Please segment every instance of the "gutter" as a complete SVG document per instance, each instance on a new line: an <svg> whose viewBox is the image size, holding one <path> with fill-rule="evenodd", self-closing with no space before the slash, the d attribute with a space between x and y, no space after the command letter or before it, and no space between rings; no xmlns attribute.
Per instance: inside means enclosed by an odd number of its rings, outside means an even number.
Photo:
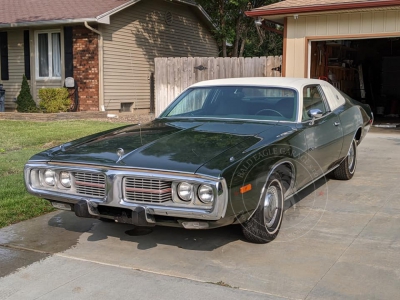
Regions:
<svg viewBox="0 0 400 300"><path fill-rule="evenodd" d="M377 8L387 7L392 6L400 6L400 0L384 0L382 1L375 1L361 2L338 4L325 5L305 6L301 7L279 8L275 8L268 9L268 5L266 9L257 9L250 11L244 12L247 16L251 17L272 16L290 14L307 13L320 12L324 12L342 10L354 9Z"/></svg>
<svg viewBox="0 0 400 300"><path fill-rule="evenodd" d="M26 27L34 26L55 25L76 24L80 24L83 22L97 22L97 18L85 18L83 19L70 19L50 20L46 20L30 22L12 23L0 23L0 28L9 28Z"/></svg>
<svg viewBox="0 0 400 300"><path fill-rule="evenodd" d="M104 61L103 46L103 36L101 32L88 25L87 21L85 21L84 24L85 27L95 33L99 35L99 110L101 111L105 111L104 102L104 74L103 65Z"/></svg>

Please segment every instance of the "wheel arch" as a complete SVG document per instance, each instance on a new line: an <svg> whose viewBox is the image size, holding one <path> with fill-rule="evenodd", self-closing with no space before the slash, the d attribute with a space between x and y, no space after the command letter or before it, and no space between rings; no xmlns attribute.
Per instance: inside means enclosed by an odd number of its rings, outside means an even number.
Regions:
<svg viewBox="0 0 400 300"><path fill-rule="evenodd" d="M271 176L274 172L278 172L283 181L283 182L285 189L285 196L287 196L294 186L296 173L295 172L295 168L293 163L288 161L285 161L281 163L277 165L277 166L269 176Z"/></svg>
<svg viewBox="0 0 400 300"><path fill-rule="evenodd" d="M260 204L262 200L262 196L265 190L267 184L270 178L274 173L279 172L281 173L280 176L286 184L282 183L284 186L286 190L284 194L284 201L286 197L290 192L294 186L295 180L295 168L294 164L290 161L286 159L278 162L273 166L266 177L265 182L260 192L259 197L258 203L255 210L248 216L247 220L250 220L253 216Z"/></svg>
<svg viewBox="0 0 400 300"><path fill-rule="evenodd" d="M354 138L357 142L359 144L361 141L362 134L363 130L362 127L359 127L358 130L357 130L355 135Z"/></svg>

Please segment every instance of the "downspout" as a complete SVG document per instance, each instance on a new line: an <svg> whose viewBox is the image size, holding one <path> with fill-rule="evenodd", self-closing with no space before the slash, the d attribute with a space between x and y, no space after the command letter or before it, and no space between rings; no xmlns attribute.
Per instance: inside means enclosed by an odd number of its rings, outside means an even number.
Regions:
<svg viewBox="0 0 400 300"><path fill-rule="evenodd" d="M104 100L104 81L103 62L103 56L104 58L103 51L103 36L101 32L95 29L88 25L87 21L85 21L84 24L85 27L99 35L99 86L99 110L101 111L105 111Z"/></svg>

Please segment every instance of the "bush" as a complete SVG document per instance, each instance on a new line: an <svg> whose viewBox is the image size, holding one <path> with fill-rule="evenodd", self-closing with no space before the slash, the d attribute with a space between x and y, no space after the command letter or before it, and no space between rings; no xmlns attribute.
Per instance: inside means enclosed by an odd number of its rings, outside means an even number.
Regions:
<svg viewBox="0 0 400 300"><path fill-rule="evenodd" d="M69 96L68 90L65 88L43 88L39 90L39 99L40 97L39 107L45 112L50 113L67 112L71 106L71 102Z"/></svg>
<svg viewBox="0 0 400 300"><path fill-rule="evenodd" d="M35 102L32 97L27 79L25 75L23 75L22 85L21 86L21 90L17 98L17 111L20 112L36 112L39 110L38 109Z"/></svg>

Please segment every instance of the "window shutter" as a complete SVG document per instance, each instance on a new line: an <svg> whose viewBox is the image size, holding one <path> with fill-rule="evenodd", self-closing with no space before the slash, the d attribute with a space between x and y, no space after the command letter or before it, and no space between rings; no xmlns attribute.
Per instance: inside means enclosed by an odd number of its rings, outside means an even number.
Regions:
<svg viewBox="0 0 400 300"><path fill-rule="evenodd" d="M30 45L29 34L29 30L24 30L24 57L25 71L25 75L28 81L29 80L31 79L30 59Z"/></svg>
<svg viewBox="0 0 400 300"><path fill-rule="evenodd" d="M0 46L1 66L1 79L4 80L9 80L9 76L8 59L8 39L7 32L0 32Z"/></svg>
<svg viewBox="0 0 400 300"><path fill-rule="evenodd" d="M64 52L65 62L65 77L73 77L73 32L72 27L64 27L64 48L65 54Z"/></svg>

